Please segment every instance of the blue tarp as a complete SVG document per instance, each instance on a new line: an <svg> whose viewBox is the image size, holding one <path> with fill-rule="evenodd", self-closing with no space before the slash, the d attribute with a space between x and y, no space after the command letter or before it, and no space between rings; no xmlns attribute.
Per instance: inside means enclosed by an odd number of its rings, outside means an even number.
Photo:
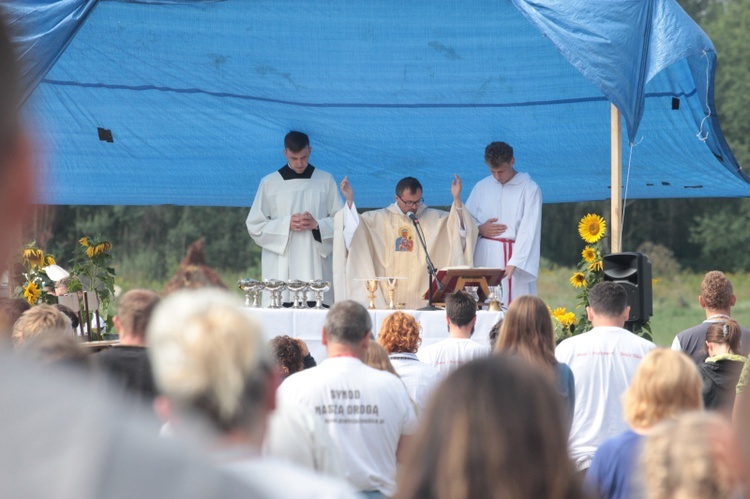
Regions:
<svg viewBox="0 0 750 499"><path fill-rule="evenodd" d="M31 84L38 83L27 102L46 150L38 201L53 204L159 204L249 206L261 176L284 165L282 137L291 128L309 133L313 147L311 162L341 178L348 174L359 206L374 207L392 202L395 181L410 174L421 179L427 204L449 204L452 173L462 174L467 189L487 173L482 159L485 145L501 139L515 146L517 169L529 172L542 189L545 202L597 200L610 198L610 102L616 103L623 113L624 169L630 158L629 142L634 143L627 198L734 197L750 195L750 185L722 135L713 101L716 54L709 39L673 0L420 0L409 2L390 0L247 0L201 1L10 0L3 3L13 20Z"/></svg>

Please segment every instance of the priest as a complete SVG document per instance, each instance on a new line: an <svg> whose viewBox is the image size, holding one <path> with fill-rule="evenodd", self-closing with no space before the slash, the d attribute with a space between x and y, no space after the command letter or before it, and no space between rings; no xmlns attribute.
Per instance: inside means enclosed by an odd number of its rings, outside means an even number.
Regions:
<svg viewBox="0 0 750 499"><path fill-rule="evenodd" d="M385 208L358 214L355 206L353 188L346 177L339 185L346 200L344 208L336 214L334 237L334 284L336 301L352 299L367 305L368 295L363 280L384 277L400 277L395 292L395 304L410 309L416 309L428 304L423 297L428 288L429 282L425 253L417 234L415 224L409 213L418 220L423 229L429 254L437 269L450 266L472 265L477 231L474 221L463 205L461 198L462 180L455 174L451 187L453 202L449 212L431 208L424 204L422 184L415 178L407 177L399 181L396 187L394 203ZM376 308L387 307L388 290L385 283L381 281L380 292L376 293Z"/></svg>
<svg viewBox="0 0 750 499"><path fill-rule="evenodd" d="M261 181L246 222L249 234L262 249L262 279L297 280L307 281L321 279L331 282L331 259L333 236L333 216L343 205L332 175L313 166L309 161L311 149L308 136L302 132L292 131L285 136L283 153L288 163L279 170L264 177Z"/></svg>
<svg viewBox="0 0 750 499"><path fill-rule="evenodd" d="M466 206L478 226L479 238L474 256L474 264L479 267L505 268L505 276L502 282L503 304L506 308L514 298L526 294L537 295L536 283L540 259L542 196L540 189L527 173L517 172L514 167L515 163L513 148L504 142L493 142L486 147L484 158L491 174L477 183L467 199Z"/></svg>

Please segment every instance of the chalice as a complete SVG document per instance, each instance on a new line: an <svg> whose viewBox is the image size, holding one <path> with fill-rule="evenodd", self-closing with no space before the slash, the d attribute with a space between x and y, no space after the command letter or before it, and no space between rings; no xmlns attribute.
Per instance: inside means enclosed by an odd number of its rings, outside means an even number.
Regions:
<svg viewBox="0 0 750 499"><path fill-rule="evenodd" d="M389 300L388 306L388 310L395 310L395 302L394 304L395 296L395 291L397 287L398 280L402 278L396 277L386 277L385 279L387 284L388 290L388 296Z"/></svg>
<svg viewBox="0 0 750 499"><path fill-rule="evenodd" d="M265 288L265 282L261 281L257 281L253 286L253 297L252 308L261 308L262 293Z"/></svg>
<svg viewBox="0 0 750 499"><path fill-rule="evenodd" d="M286 282L279 280L274 279L270 279L265 281L265 288L271 292L271 302L268 308L275 309L281 308L281 293L283 289L287 286Z"/></svg>
<svg viewBox="0 0 750 499"><path fill-rule="evenodd" d="M491 286L490 289L491 292L488 298L489 302L488 307L488 311L501 311L502 309L500 298L501 294L501 288L498 284L498 286Z"/></svg>
<svg viewBox="0 0 750 499"><path fill-rule="evenodd" d="M306 303L306 295L303 302L299 297L301 292L307 289L308 283L304 281L298 280L291 280L286 283L287 289L294 292L293 299L293 304L292 309L298 309L307 308Z"/></svg>
<svg viewBox="0 0 750 499"><path fill-rule="evenodd" d="M244 291L245 291L245 298L244 307L251 307L251 293L253 289L255 280L248 278L243 279L238 279L238 287Z"/></svg>
<svg viewBox="0 0 750 499"><path fill-rule="evenodd" d="M379 281L376 279L367 279L365 283L366 288L369 294L368 296L369 302L368 309L373 310L375 309L375 294L379 288Z"/></svg>
<svg viewBox="0 0 750 499"><path fill-rule="evenodd" d="M315 292L315 297L316 303L314 309L323 309L324 307L322 306L323 294L330 289L330 282L320 280L316 280L308 283L310 289Z"/></svg>

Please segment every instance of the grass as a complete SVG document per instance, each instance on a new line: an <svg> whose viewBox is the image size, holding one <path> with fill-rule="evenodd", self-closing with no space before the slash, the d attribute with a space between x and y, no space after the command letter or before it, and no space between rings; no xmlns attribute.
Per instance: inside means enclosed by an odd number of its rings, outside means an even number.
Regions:
<svg viewBox="0 0 750 499"><path fill-rule="evenodd" d="M675 335L686 328L696 325L705 319L705 313L698 303L698 297L703 274L682 272L670 277L655 277L653 288L653 302L654 314L650 321L655 343L660 346L670 346ZM565 307L578 313L576 296L577 292L568 281L574 270L570 268L557 267L541 270L538 282L539 296L551 307ZM732 282L737 301L731 315L742 324L750 324L750 275L744 274L727 274Z"/></svg>

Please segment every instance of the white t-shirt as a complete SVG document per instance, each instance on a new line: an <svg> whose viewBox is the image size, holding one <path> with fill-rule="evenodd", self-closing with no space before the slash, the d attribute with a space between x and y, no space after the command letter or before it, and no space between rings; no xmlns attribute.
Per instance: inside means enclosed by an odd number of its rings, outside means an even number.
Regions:
<svg viewBox="0 0 750 499"><path fill-rule="evenodd" d="M392 364L404 383L411 398L418 408L418 415L422 415L428 399L433 390L441 379L439 371L434 367L421 362L415 354L411 353L392 353L389 357Z"/></svg>
<svg viewBox="0 0 750 499"><path fill-rule="evenodd" d="M331 499L355 499L360 496L344 481L321 475L292 463L277 459L265 457L226 462L220 465L220 468L253 484L263 492L263 497L284 499L288 498Z"/></svg>
<svg viewBox="0 0 750 499"><path fill-rule="evenodd" d="M416 422L416 415L403 382L390 373L373 369L354 357L335 357L326 359L316 367L293 374L282 383L277 393L277 403L282 408L291 404L299 404L307 407L326 423L330 435L339 452L347 479L358 491L370 491L377 490L387 496L392 496L396 490L396 453L401 436L413 433Z"/></svg>
<svg viewBox="0 0 750 499"><path fill-rule="evenodd" d="M628 427L624 419L621 399L643 357L655 348L654 344L624 329L616 327L596 327L589 331L562 341L556 348L557 361L567 364L574 374L576 400L569 440L570 454L578 469L588 468L591 460L598 447L603 441L623 433Z"/></svg>
<svg viewBox="0 0 750 499"><path fill-rule="evenodd" d="M489 355L491 351L490 347L473 341L471 339L457 338L448 338L439 342L429 345L421 347L417 353L419 360L426 364L437 368L441 375L444 376L455 370L460 366L472 360L485 357Z"/></svg>
<svg viewBox="0 0 750 499"><path fill-rule="evenodd" d="M309 408L299 405L289 405L282 408L277 408L268 419L268 427L265 434L263 449L264 455L291 461L304 467L343 480L345 476L338 452L332 441L325 425Z"/></svg>

